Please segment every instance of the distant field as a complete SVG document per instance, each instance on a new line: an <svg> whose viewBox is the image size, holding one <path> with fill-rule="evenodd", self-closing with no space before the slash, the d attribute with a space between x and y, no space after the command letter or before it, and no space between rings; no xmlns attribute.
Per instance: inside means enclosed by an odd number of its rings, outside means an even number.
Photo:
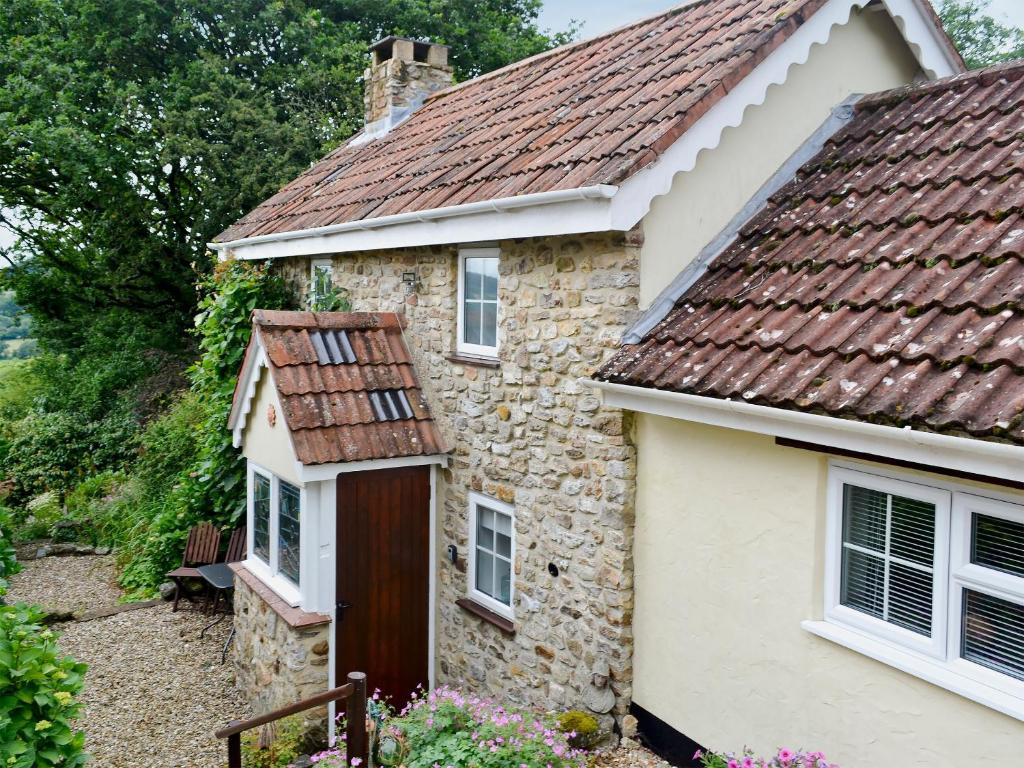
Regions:
<svg viewBox="0 0 1024 768"><path fill-rule="evenodd" d="M25 338L0 341L0 361L15 358L22 358L30 356L34 353L36 343L34 339ZM27 347L27 354L20 353Z"/></svg>
<svg viewBox="0 0 1024 768"><path fill-rule="evenodd" d="M0 410L12 406L20 408L26 406L30 401L33 394L34 383L31 376L19 375L20 370L28 364L28 360L8 359L0 359Z"/></svg>

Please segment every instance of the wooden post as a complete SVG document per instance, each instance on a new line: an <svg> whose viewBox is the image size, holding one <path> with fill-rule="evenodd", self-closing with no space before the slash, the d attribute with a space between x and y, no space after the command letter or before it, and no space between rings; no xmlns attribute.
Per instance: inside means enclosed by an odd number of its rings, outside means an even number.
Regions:
<svg viewBox="0 0 1024 768"><path fill-rule="evenodd" d="M367 701L366 678L365 672L349 672L347 679L353 685L353 690L348 699L346 710L347 723L346 728L347 760L351 766L353 758L359 758L363 767L368 767L368 743L366 721L366 705Z"/></svg>
<svg viewBox="0 0 1024 768"><path fill-rule="evenodd" d="M234 733L227 737L228 755L228 768L242 768L241 742L240 741L241 737L240 733Z"/></svg>

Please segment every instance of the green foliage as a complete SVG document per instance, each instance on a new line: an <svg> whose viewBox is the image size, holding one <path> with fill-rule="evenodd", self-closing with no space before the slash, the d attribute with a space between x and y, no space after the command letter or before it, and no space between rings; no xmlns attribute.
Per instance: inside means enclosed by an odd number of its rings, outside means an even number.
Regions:
<svg viewBox="0 0 1024 768"><path fill-rule="evenodd" d="M989 0L942 0L939 10L939 14L946 31L963 57L968 68L975 69L1003 62L1024 58L1024 30L1004 24L988 14Z"/></svg>
<svg viewBox="0 0 1024 768"><path fill-rule="evenodd" d="M83 752L84 734L73 730L73 721L78 716L80 705L73 699L82 689L85 666L59 654L53 632L40 624L44 614L34 606L0 606L0 764L9 768L42 768L59 765L65 768L84 765L87 759Z"/></svg>
<svg viewBox="0 0 1024 768"><path fill-rule="evenodd" d="M9 577L20 571L21 567L17 561L12 536L12 522L9 511L0 504L0 605L3 601L3 597L7 590Z"/></svg>
<svg viewBox="0 0 1024 768"><path fill-rule="evenodd" d="M142 424L167 403L170 392L184 385L182 356L157 349L158 339L131 324L129 315L103 316L81 332L72 352L57 354L48 352L29 362L14 376L25 392L5 405L0 396L0 452L5 458L4 473L13 484L11 503L19 506L29 498L51 490L62 495L96 472L126 469L136 458Z"/></svg>
<svg viewBox="0 0 1024 768"><path fill-rule="evenodd" d="M453 46L452 62L458 78L479 74L562 42L568 36L544 34L535 26L541 0L166 0L7 0L0 19L0 216L20 237L6 255L14 267L0 275L31 315L44 346L59 344L98 315L121 310L132 313L140 325L177 334L187 327L198 299L194 281L211 267L205 243L359 128L363 121L362 78L369 44L390 33L430 37Z"/></svg>
<svg viewBox="0 0 1024 768"><path fill-rule="evenodd" d="M437 765L479 768L518 768L522 766L546 766L550 768L581 768L587 763L585 754L569 746L566 734L559 732L552 717L527 710L505 707L490 699L467 694L445 685L432 691L414 697L398 717L392 717L388 708L383 709L384 719L378 730L378 744L389 742L394 745L392 753L407 768L432 768ZM330 768L345 766L347 757L342 747L314 756L319 767Z"/></svg>
<svg viewBox="0 0 1024 768"><path fill-rule="evenodd" d="M287 768L302 754L306 739L306 728L302 716L292 716L278 721L274 726L271 738L267 738L259 731L249 731L244 734L242 740L242 755L244 768ZM261 739L266 743L261 747Z"/></svg>
<svg viewBox="0 0 1024 768"><path fill-rule="evenodd" d="M557 719L560 732L567 735L568 741L573 748L587 750L591 749L599 743L604 735L601 731L599 722L592 714L577 710L572 710L560 714Z"/></svg>
<svg viewBox="0 0 1024 768"><path fill-rule="evenodd" d="M236 379L251 333L251 316L254 308L284 309L294 307L294 299L286 282L266 265L255 265L250 262L230 261L222 264L204 286L204 295L196 321L196 330L200 339L201 358L190 370L193 396L204 405L205 413L199 428L192 432L191 439L195 449L194 459L167 496L158 502L163 507L154 516L148 529L145 543L125 569L122 582L129 589L142 590L157 586L165 573L179 561L188 529L203 519L227 526L236 522L244 512L245 496L244 462L226 427ZM149 450L149 462L166 461ZM167 440L163 445L180 444L177 440Z"/></svg>

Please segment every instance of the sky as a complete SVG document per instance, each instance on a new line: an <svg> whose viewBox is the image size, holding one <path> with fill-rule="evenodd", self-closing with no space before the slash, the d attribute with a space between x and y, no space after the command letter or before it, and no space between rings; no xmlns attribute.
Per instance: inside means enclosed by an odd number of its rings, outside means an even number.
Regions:
<svg viewBox="0 0 1024 768"><path fill-rule="evenodd" d="M540 19L542 27L557 30L564 29L572 19L585 22L580 36L586 38L656 13L666 8L681 4L681 0L635 0L624 2L620 0L545 0ZM1024 26L1024 0L991 0L988 12L996 18Z"/></svg>

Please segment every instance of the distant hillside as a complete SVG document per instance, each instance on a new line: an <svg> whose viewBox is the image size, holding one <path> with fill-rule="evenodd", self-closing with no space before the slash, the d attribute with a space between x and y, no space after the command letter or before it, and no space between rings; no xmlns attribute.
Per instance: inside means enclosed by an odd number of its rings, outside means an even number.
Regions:
<svg viewBox="0 0 1024 768"><path fill-rule="evenodd" d="M31 323L30 319L15 302L12 294L8 292L0 292L0 360L28 358L35 354L36 344L31 335Z"/></svg>

